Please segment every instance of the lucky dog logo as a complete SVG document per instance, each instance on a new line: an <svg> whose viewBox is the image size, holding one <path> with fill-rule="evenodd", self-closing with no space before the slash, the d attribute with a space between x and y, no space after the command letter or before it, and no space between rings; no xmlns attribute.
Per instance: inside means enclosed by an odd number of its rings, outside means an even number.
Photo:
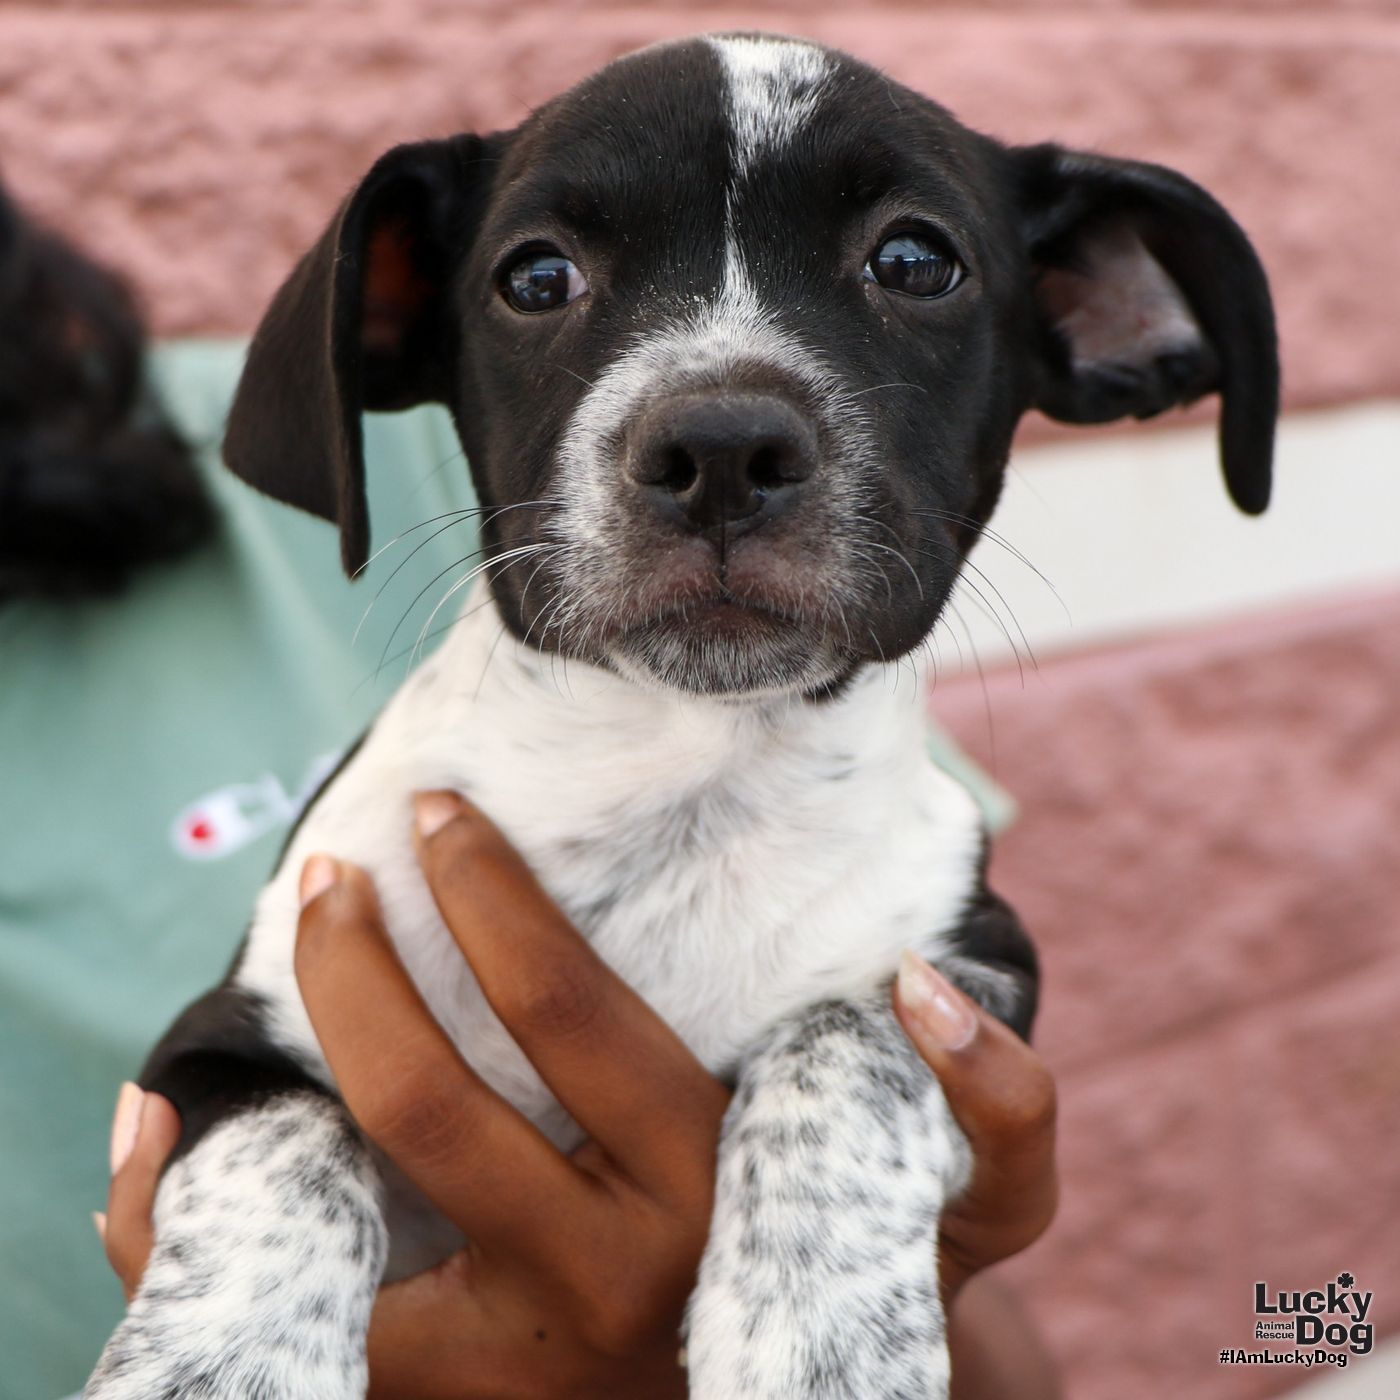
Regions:
<svg viewBox="0 0 1400 1400"><path fill-rule="evenodd" d="M1357 1287L1353 1274L1345 1270L1323 1287L1309 1290L1280 1290L1263 1281L1254 1284L1255 1341L1285 1343L1288 1350L1222 1349L1220 1364L1262 1364L1346 1367L1351 1356L1367 1355L1374 1345L1374 1325L1369 1319L1374 1295Z"/></svg>
<svg viewBox="0 0 1400 1400"><path fill-rule="evenodd" d="M1264 1282L1255 1283L1255 1312L1263 1321L1255 1327L1282 1325L1292 1340L1300 1346L1326 1345L1346 1349L1358 1356L1370 1353L1373 1343L1373 1324L1367 1321L1374 1294L1357 1289L1352 1273L1342 1272L1323 1289L1304 1291L1274 1291Z"/></svg>

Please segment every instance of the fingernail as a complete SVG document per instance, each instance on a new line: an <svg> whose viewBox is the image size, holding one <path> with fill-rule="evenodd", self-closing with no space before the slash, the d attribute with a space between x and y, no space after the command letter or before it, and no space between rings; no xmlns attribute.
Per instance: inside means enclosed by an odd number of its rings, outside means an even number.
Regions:
<svg viewBox="0 0 1400 1400"><path fill-rule="evenodd" d="M138 1138L144 1099L144 1095L136 1083L127 1082L122 1085L115 1109L110 1138L109 1157L111 1174L115 1176L129 1158Z"/></svg>
<svg viewBox="0 0 1400 1400"><path fill-rule="evenodd" d="M924 1028L939 1047L949 1050L958 1050L966 1047L977 1033L978 1021L975 1011L934 968L912 951L906 950L901 954L897 982L899 999L911 1016Z"/></svg>
<svg viewBox="0 0 1400 1400"><path fill-rule="evenodd" d="M415 819L418 832L425 839L430 838L447 823L459 815L463 809L463 803L455 794L443 791L418 792L414 796Z"/></svg>
<svg viewBox="0 0 1400 1400"><path fill-rule="evenodd" d="M106 1213L94 1211L92 1214L92 1220L97 1233L101 1242L105 1245L105 1239L107 1223Z"/></svg>
<svg viewBox="0 0 1400 1400"><path fill-rule="evenodd" d="M339 877L339 867L336 859L324 854L315 854L308 858L303 867L299 887L300 905L304 908L336 883Z"/></svg>

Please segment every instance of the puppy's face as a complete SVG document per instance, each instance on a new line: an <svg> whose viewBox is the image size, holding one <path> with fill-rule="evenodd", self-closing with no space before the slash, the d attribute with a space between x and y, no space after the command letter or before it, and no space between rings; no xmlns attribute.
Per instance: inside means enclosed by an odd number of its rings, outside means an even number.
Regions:
<svg viewBox="0 0 1400 1400"><path fill-rule="evenodd" d="M1027 396L1025 356L1005 353L1029 340L1030 310L1013 221L983 144L912 93L899 100L873 70L808 45L729 37L647 52L602 73L542 114L510 144L459 291L465 339L463 431L488 502L547 501L547 507L503 513L492 525L507 548L538 539L553 547L499 572L495 588L511 614L540 643L682 689L740 693L831 684L860 662L906 653L931 629L976 525L990 510L1011 430Z"/></svg>
<svg viewBox="0 0 1400 1400"><path fill-rule="evenodd" d="M1226 393L1226 477L1245 508L1263 508L1276 383L1267 290L1245 238L1206 194L1164 170L1072 157L1051 147L1012 152L965 129L940 108L845 56L797 41L729 36L657 47L610 66L506 135L399 149L381 161L280 296L258 337L230 428L229 463L262 486L341 522L352 567L365 549L358 457L358 409L437 398L452 406L483 504L492 588L509 626L532 643L680 691L736 695L824 691L867 662L900 657L928 635L994 502L1015 423L1030 404L1078 421L1151 413L1220 386ZM320 420L312 429L267 410L288 397L289 375Z"/></svg>

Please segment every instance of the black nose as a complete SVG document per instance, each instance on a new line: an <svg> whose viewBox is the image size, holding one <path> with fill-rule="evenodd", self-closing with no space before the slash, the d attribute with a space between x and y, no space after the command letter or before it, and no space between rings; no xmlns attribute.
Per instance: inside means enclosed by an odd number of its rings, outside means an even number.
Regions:
<svg viewBox="0 0 1400 1400"><path fill-rule="evenodd" d="M775 516L793 501L800 485L817 470L817 435L812 422L785 399L764 393L713 393L674 397L658 403L636 424L628 465L631 478L649 492L661 513L698 531L723 531L729 535L740 534Z"/></svg>

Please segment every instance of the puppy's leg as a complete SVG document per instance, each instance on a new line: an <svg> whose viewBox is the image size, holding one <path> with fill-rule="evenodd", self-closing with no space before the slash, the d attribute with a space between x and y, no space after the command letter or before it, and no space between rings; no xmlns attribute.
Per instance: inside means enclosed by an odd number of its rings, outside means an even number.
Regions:
<svg viewBox="0 0 1400 1400"><path fill-rule="evenodd" d="M154 1249L127 1315L106 1347L84 1394L90 1400L170 1400L195 1395L212 1400L350 1400L366 1392L365 1336L387 1249L378 1175L363 1141L340 1103L315 1086L299 1068L249 1033L249 1000L225 988L193 1007L165 1040L142 1079L148 1087L170 1094L181 1111L185 1137L156 1194Z"/></svg>
<svg viewBox="0 0 1400 1400"><path fill-rule="evenodd" d="M687 1322L692 1397L702 1400L916 1400L946 1395L949 1371L935 1254L936 1222L945 1201L964 1187L971 1155L934 1079L912 1049L882 992L859 1002L822 1003L790 1021L744 1065L723 1133L712 1231Z"/></svg>

